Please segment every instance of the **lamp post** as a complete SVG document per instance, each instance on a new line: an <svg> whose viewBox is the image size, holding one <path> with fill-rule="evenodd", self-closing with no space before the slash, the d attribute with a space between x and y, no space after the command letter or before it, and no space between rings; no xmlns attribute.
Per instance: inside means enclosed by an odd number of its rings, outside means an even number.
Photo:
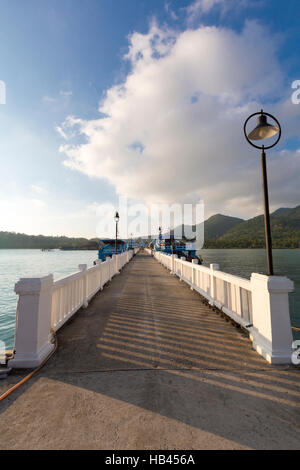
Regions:
<svg viewBox="0 0 300 470"><path fill-rule="evenodd" d="M174 247L174 231L172 235L171 233L171 229L172 231L171 227L168 228L170 240L171 252L173 255Z"/></svg>
<svg viewBox="0 0 300 470"><path fill-rule="evenodd" d="M159 244L158 242L159 247L159 251L161 251L161 247L162 235L162 228L160 225L159 230Z"/></svg>
<svg viewBox="0 0 300 470"><path fill-rule="evenodd" d="M116 228L115 245L115 253L117 256L117 246L118 230L118 223L120 218L118 213L117 211L114 217L114 219L116 223Z"/></svg>
<svg viewBox="0 0 300 470"><path fill-rule="evenodd" d="M251 114L246 120L244 126L244 134L246 139L250 145L261 150L261 159L262 181L264 204L264 216L265 234L267 258L268 270L268 275L271 276L274 274L273 268L272 249L272 244L270 222L268 186L267 178L266 157L265 150L274 147L279 142L281 135L281 126L277 119L272 115L261 110L262 111ZM253 143L252 140L262 140L270 138L278 134L278 135L274 143L268 146L262 145L260 146ZM246 129L248 121L253 117L258 115L257 125L248 135ZM267 116L274 120L277 125L272 125L267 122Z"/></svg>

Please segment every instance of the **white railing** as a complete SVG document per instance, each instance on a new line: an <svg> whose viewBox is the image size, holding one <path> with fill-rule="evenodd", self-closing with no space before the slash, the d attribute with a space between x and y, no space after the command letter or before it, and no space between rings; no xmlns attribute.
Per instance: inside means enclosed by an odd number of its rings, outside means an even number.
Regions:
<svg viewBox="0 0 300 470"><path fill-rule="evenodd" d="M192 289L197 291L208 300L210 304L222 310L234 320L243 326L248 328L252 321L252 315L251 288L250 281L246 279L219 271L219 265L215 264L211 264L209 268L207 267L186 261L175 256L165 255L160 252L155 252L155 258L171 271L171 272L190 285Z"/></svg>
<svg viewBox="0 0 300 470"><path fill-rule="evenodd" d="M289 310L288 293L293 290L293 282L282 276L269 276L253 273L250 280L219 271L219 264L210 264L209 268L198 264L194 259L192 263L186 261L184 257L179 259L176 255L167 255L160 252L154 252L154 257L173 274L178 276L180 280L186 282L194 290L198 292L209 301L210 305L216 306L237 323L248 330L254 348L270 362L275 363L283 363L290 362L291 358L292 337Z"/></svg>
<svg viewBox="0 0 300 470"><path fill-rule="evenodd" d="M87 307L89 302L96 293L104 287L106 283L122 269L138 251L137 247L121 254L106 258L104 262L97 260L95 265L87 270L87 264L79 265L80 271L53 282L53 274L32 278L23 278L15 285L15 291L19 296L18 309L16 319L15 350L14 358L9 361L11 366L17 368L29 368L38 366L53 347L50 330L57 332L81 307Z"/></svg>
<svg viewBox="0 0 300 470"><path fill-rule="evenodd" d="M78 272L65 278L55 281L53 285L51 319L51 328L56 331L75 313L82 307L87 307L88 303L91 299L98 291L103 289L104 285L123 268L125 264L129 262L135 252L127 251L116 256L106 258L105 262L96 261L96 265L88 269L86 265L79 265L80 272Z"/></svg>
<svg viewBox="0 0 300 470"><path fill-rule="evenodd" d="M84 279L82 272L78 272L63 279L56 281L53 286L51 316L51 327L56 331L83 305Z"/></svg>

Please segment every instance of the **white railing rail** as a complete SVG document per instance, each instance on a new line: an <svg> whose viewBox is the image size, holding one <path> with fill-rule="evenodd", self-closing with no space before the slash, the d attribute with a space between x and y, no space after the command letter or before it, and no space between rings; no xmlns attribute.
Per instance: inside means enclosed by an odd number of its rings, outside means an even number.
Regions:
<svg viewBox="0 0 300 470"><path fill-rule="evenodd" d="M53 281L53 274L31 278L23 278L15 285L15 291L19 296L18 309L16 318L15 351L14 357L9 362L9 367L20 368L36 368L53 348L51 330L56 332L82 307L86 308L89 302L99 290L102 290L106 283L122 269L138 251L137 248L108 258L103 262L97 260L95 265L88 269L86 264L79 265L79 271L59 280Z"/></svg>
<svg viewBox="0 0 300 470"><path fill-rule="evenodd" d="M292 334L289 310L288 295L293 289L293 282L282 276L269 276L253 273L249 280L220 271L218 264L210 264L210 268L197 264L196 259L191 263L186 261L184 257L179 259L176 255L167 255L160 252L154 252L154 257L173 274L207 299L209 303L222 311L240 325L248 330L254 348L271 363L287 363L291 362L292 346Z"/></svg>
<svg viewBox="0 0 300 470"><path fill-rule="evenodd" d="M83 272L79 272L57 281L53 285L51 309L51 327L56 331L79 309L83 306L84 280L84 276Z"/></svg>

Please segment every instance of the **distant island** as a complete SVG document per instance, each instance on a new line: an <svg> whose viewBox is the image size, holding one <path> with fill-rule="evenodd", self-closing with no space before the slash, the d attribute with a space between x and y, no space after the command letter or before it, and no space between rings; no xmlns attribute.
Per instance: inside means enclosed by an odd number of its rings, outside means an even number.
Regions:
<svg viewBox="0 0 300 470"><path fill-rule="evenodd" d="M264 218L262 215L246 220L221 214L217 214L204 221L204 248L265 248ZM82 238L72 238L64 236L59 236L55 237L40 235L28 235L19 233L2 231L0 234L0 249L51 249L74 250L97 250L99 242L97 238L90 239ZM300 248L300 205L294 208L280 208L271 214L271 225L273 248Z"/></svg>
<svg viewBox="0 0 300 470"><path fill-rule="evenodd" d="M39 235L28 235L20 233L10 232L1 232L0 233L0 249L50 249L73 250L98 250L99 239L93 239L89 240L85 238L72 238L64 236L56 236L58 237Z"/></svg>

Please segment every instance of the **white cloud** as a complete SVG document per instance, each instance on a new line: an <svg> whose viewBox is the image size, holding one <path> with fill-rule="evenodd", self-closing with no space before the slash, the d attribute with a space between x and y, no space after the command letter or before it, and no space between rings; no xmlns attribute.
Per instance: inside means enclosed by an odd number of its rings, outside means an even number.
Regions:
<svg viewBox="0 0 300 470"><path fill-rule="evenodd" d="M28 200L28 203L31 204L37 208L41 209L46 207L46 205L45 201L44 201L40 199L33 198Z"/></svg>
<svg viewBox="0 0 300 470"><path fill-rule="evenodd" d="M60 200L54 196L54 199L46 202L40 198L36 197L27 197L19 194L6 198L4 194L0 201L0 217L2 221L1 230L6 231L12 231L36 235L40 234L56 236L61 235L92 238L97 236L97 227L99 223L99 218L95 210L89 206L86 207L86 203L76 201ZM110 235L113 235L113 230Z"/></svg>
<svg viewBox="0 0 300 470"><path fill-rule="evenodd" d="M253 6L259 6L261 0L249 2L249 0L196 0L184 9L186 13L187 19L188 24L193 24L197 20L201 19L205 15L209 14L212 10L216 10L223 16L230 11Z"/></svg>
<svg viewBox="0 0 300 470"><path fill-rule="evenodd" d="M190 19L193 19L200 14L207 13L214 7L217 5L223 5L225 4L225 0L196 0L186 8L187 14Z"/></svg>
<svg viewBox="0 0 300 470"><path fill-rule="evenodd" d="M58 133L64 140L68 140L76 136L76 127L80 126L82 120L78 119L77 119L73 116L69 116L61 126L56 126L55 129ZM80 127L78 130L79 134L80 132Z"/></svg>
<svg viewBox="0 0 300 470"><path fill-rule="evenodd" d="M92 177L105 178L115 186L117 192L132 198L141 198L148 202L185 202L199 198L204 199L208 212L224 212L249 216L262 211L261 206L259 156L244 140L242 127L247 114L261 109L261 103L281 94L284 78L276 56L278 44L276 37L269 35L265 28L254 22L247 22L241 34L225 28L207 27L177 32L152 24L147 34L133 33L129 39L129 51L125 58L131 62L131 70L124 82L109 89L99 108L103 117L95 120L68 118L62 127L64 134L75 126L78 132L85 137L86 143L79 145L63 145L60 150L68 156L64 164ZM286 174L284 180L292 179L296 168L300 169L299 155L288 152L285 161L276 157L270 162L270 184L283 167ZM268 105L268 112L276 111L278 116L284 114L288 123L292 115L299 117L299 111L289 98L275 105ZM271 201L286 204L287 192L279 179ZM288 196L290 203L298 201L292 185ZM293 160L293 169L289 170L289 162Z"/></svg>
<svg viewBox="0 0 300 470"><path fill-rule="evenodd" d="M30 189L35 193L39 195L43 195L47 193L47 191L46 187L44 183L37 183L39 184L34 184L30 185Z"/></svg>
<svg viewBox="0 0 300 470"><path fill-rule="evenodd" d="M52 97L48 96L43 96L42 99L43 102L46 103L55 103L56 101L56 99Z"/></svg>
<svg viewBox="0 0 300 470"><path fill-rule="evenodd" d="M58 95L54 97L55 96L49 96L47 95L42 97L42 101L44 104L49 106L53 108L53 109L57 109L59 107L68 105L69 102L71 97L72 97L73 93L71 90L60 90Z"/></svg>
<svg viewBox="0 0 300 470"><path fill-rule="evenodd" d="M60 93L60 95L66 98L70 97L73 94L71 90L64 91L62 90L58 93Z"/></svg>
<svg viewBox="0 0 300 470"><path fill-rule="evenodd" d="M56 126L55 129L58 133L63 139L68 140L69 138L69 137L65 131L64 131L62 126Z"/></svg>
<svg viewBox="0 0 300 470"><path fill-rule="evenodd" d="M165 10L170 16L174 21L178 20L178 16L175 12L171 7L171 3L170 2L166 2L165 5Z"/></svg>
<svg viewBox="0 0 300 470"><path fill-rule="evenodd" d="M6 221L4 222L1 230L15 231L31 233L32 227L36 225L36 221L45 214L45 202L40 199L34 198L14 197L9 199L1 199L0 204L0 216L2 221Z"/></svg>

